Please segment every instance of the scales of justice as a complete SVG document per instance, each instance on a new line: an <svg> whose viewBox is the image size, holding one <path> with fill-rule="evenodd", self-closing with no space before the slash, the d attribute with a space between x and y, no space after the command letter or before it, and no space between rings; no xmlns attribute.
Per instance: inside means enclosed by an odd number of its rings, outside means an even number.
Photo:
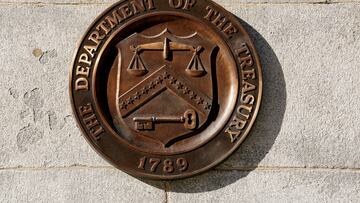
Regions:
<svg viewBox="0 0 360 203"><path fill-rule="evenodd" d="M169 60L169 51L189 51L194 52L189 64L185 70L187 74L193 77L200 77L206 74L206 71L200 59L199 55L203 48L202 46L195 47L182 43L172 42L166 37L163 42L159 42L144 44L136 46L131 46L130 49L135 53L132 59L127 70L131 74L137 76L142 76L148 73L148 70L140 56L141 51L163 51L163 57L165 60Z"/></svg>

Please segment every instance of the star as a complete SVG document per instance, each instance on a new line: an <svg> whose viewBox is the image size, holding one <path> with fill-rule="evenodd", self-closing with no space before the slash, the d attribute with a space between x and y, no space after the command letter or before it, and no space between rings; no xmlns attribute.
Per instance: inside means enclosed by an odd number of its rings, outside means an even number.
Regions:
<svg viewBox="0 0 360 203"><path fill-rule="evenodd" d="M197 104L199 104L199 105L204 103L204 99L203 99L199 97L199 101L198 99Z"/></svg>
<svg viewBox="0 0 360 203"><path fill-rule="evenodd" d="M161 84L163 82L163 78L160 76L159 76L156 81L156 84Z"/></svg>
<svg viewBox="0 0 360 203"><path fill-rule="evenodd" d="M210 110L211 109L211 105L208 103L206 103L204 107L205 110Z"/></svg>
<svg viewBox="0 0 360 203"><path fill-rule="evenodd" d="M121 105L121 109L126 109L127 107L127 103L126 102L122 102Z"/></svg>
<svg viewBox="0 0 360 203"><path fill-rule="evenodd" d="M142 94L147 94L149 92L149 88L150 87L146 86L141 90L142 92Z"/></svg>
<svg viewBox="0 0 360 203"><path fill-rule="evenodd" d="M184 88L186 89L182 92L185 94L190 94L190 89L187 87Z"/></svg>
<svg viewBox="0 0 360 203"><path fill-rule="evenodd" d="M134 96L135 101L136 100L140 99L141 96L139 92L136 92Z"/></svg>
<svg viewBox="0 0 360 203"><path fill-rule="evenodd" d="M197 98L197 94L196 94L192 91L190 91L190 98L194 100L195 99Z"/></svg>
<svg viewBox="0 0 360 203"><path fill-rule="evenodd" d="M128 105L133 104L134 101L132 97L130 97L127 99L127 103Z"/></svg>
<svg viewBox="0 0 360 203"><path fill-rule="evenodd" d="M189 99L196 100L197 96L198 95L194 95L189 97L191 98Z"/></svg>
<svg viewBox="0 0 360 203"><path fill-rule="evenodd" d="M170 83L172 84L176 84L177 81L176 78L172 77Z"/></svg>
<svg viewBox="0 0 360 203"><path fill-rule="evenodd" d="M152 89L156 87L156 83L155 82L151 82L150 85L150 89Z"/></svg>
<svg viewBox="0 0 360 203"><path fill-rule="evenodd" d="M183 86L181 82L177 82L176 88L179 89L183 89Z"/></svg>
<svg viewBox="0 0 360 203"><path fill-rule="evenodd" d="M163 72L165 73L163 75L164 79L169 79L171 75L167 72Z"/></svg>

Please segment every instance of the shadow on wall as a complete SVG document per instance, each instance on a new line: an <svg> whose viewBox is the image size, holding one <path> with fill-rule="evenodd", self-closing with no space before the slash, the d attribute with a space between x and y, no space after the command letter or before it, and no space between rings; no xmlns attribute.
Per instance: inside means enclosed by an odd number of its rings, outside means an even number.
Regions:
<svg viewBox="0 0 360 203"><path fill-rule="evenodd" d="M245 22L239 19L249 34L259 54L263 70L263 77L264 87L262 105L254 126L247 138L237 151L223 164L211 171L195 177L182 180L161 182L141 180L155 187L163 189L170 192L183 193L198 193L215 190L219 189L231 184L248 175L252 170L256 169L258 165L272 147L280 131L286 107L286 86L283 73L282 68L276 55L265 39L252 27ZM240 168L237 172L235 167Z"/></svg>

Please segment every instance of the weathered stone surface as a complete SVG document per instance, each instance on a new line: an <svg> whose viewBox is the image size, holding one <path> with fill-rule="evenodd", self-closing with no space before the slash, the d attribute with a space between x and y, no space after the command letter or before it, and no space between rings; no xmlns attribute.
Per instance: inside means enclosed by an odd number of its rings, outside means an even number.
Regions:
<svg viewBox="0 0 360 203"><path fill-rule="evenodd" d="M359 0L328 0L328 3L356 3L360 2Z"/></svg>
<svg viewBox="0 0 360 203"><path fill-rule="evenodd" d="M165 202L165 191L146 184L123 173L115 169L87 168L74 168L65 168L41 170L32 169L24 170L6 170L0 171L0 198L2 202L127 202L131 203L136 202Z"/></svg>
<svg viewBox="0 0 360 203"><path fill-rule="evenodd" d="M233 167L276 166L358 168L360 161L359 145L360 91L360 72L357 67L359 63L359 31L360 5L341 4L327 5L270 5L244 6L226 6L254 28L248 27L259 51L264 68L265 86L263 106L254 130L239 151L220 167ZM72 118L67 86L68 82L68 69L71 64L77 41L95 16L108 6L102 5L57 6L49 5L42 7L7 5L1 5L0 10L1 38L5 39L0 49L0 95L1 132L0 167L27 166L61 166L77 164L86 165L108 165L94 153L83 139Z"/></svg>
<svg viewBox="0 0 360 203"><path fill-rule="evenodd" d="M0 104L0 167L25 166L61 166L77 164L84 165L107 165L104 161L93 151L81 136L80 130L76 126L74 118L73 120L68 90L68 73L76 47L76 43L93 19L106 6L82 6L78 7L58 6L35 7L31 6L17 6L0 6L0 20L2 45L0 47L0 93L1 97Z"/></svg>
<svg viewBox="0 0 360 203"><path fill-rule="evenodd" d="M222 166L235 167L275 166L356 168L360 168L360 127L359 123L360 115L360 70L358 66L360 62L360 14L360 5L339 4L331 5L297 5L289 6L277 5L240 8L232 7L232 11L254 28L249 28L256 45L259 50L264 70L264 87L263 105L253 131L237 153L236 153Z"/></svg>
<svg viewBox="0 0 360 203"><path fill-rule="evenodd" d="M218 171L209 173L190 179L168 183L168 202L262 202L342 202L357 202L360 198L360 172L335 172L318 170L300 171L287 171L267 170L265 171L252 171L251 173L236 171Z"/></svg>

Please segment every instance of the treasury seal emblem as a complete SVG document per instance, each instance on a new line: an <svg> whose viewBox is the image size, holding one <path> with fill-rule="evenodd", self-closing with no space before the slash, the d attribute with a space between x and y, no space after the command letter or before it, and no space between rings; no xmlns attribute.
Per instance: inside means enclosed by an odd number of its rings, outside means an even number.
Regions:
<svg viewBox="0 0 360 203"><path fill-rule="evenodd" d="M221 162L237 149L249 133L255 121L261 103L262 87L262 75L260 62L254 46L246 31L237 18L215 3L210 0L125 0L117 2L100 15L87 30L79 44L70 73L70 97L76 119L87 141L100 155L116 167L133 176L155 179L177 179L192 176L208 170Z"/></svg>

